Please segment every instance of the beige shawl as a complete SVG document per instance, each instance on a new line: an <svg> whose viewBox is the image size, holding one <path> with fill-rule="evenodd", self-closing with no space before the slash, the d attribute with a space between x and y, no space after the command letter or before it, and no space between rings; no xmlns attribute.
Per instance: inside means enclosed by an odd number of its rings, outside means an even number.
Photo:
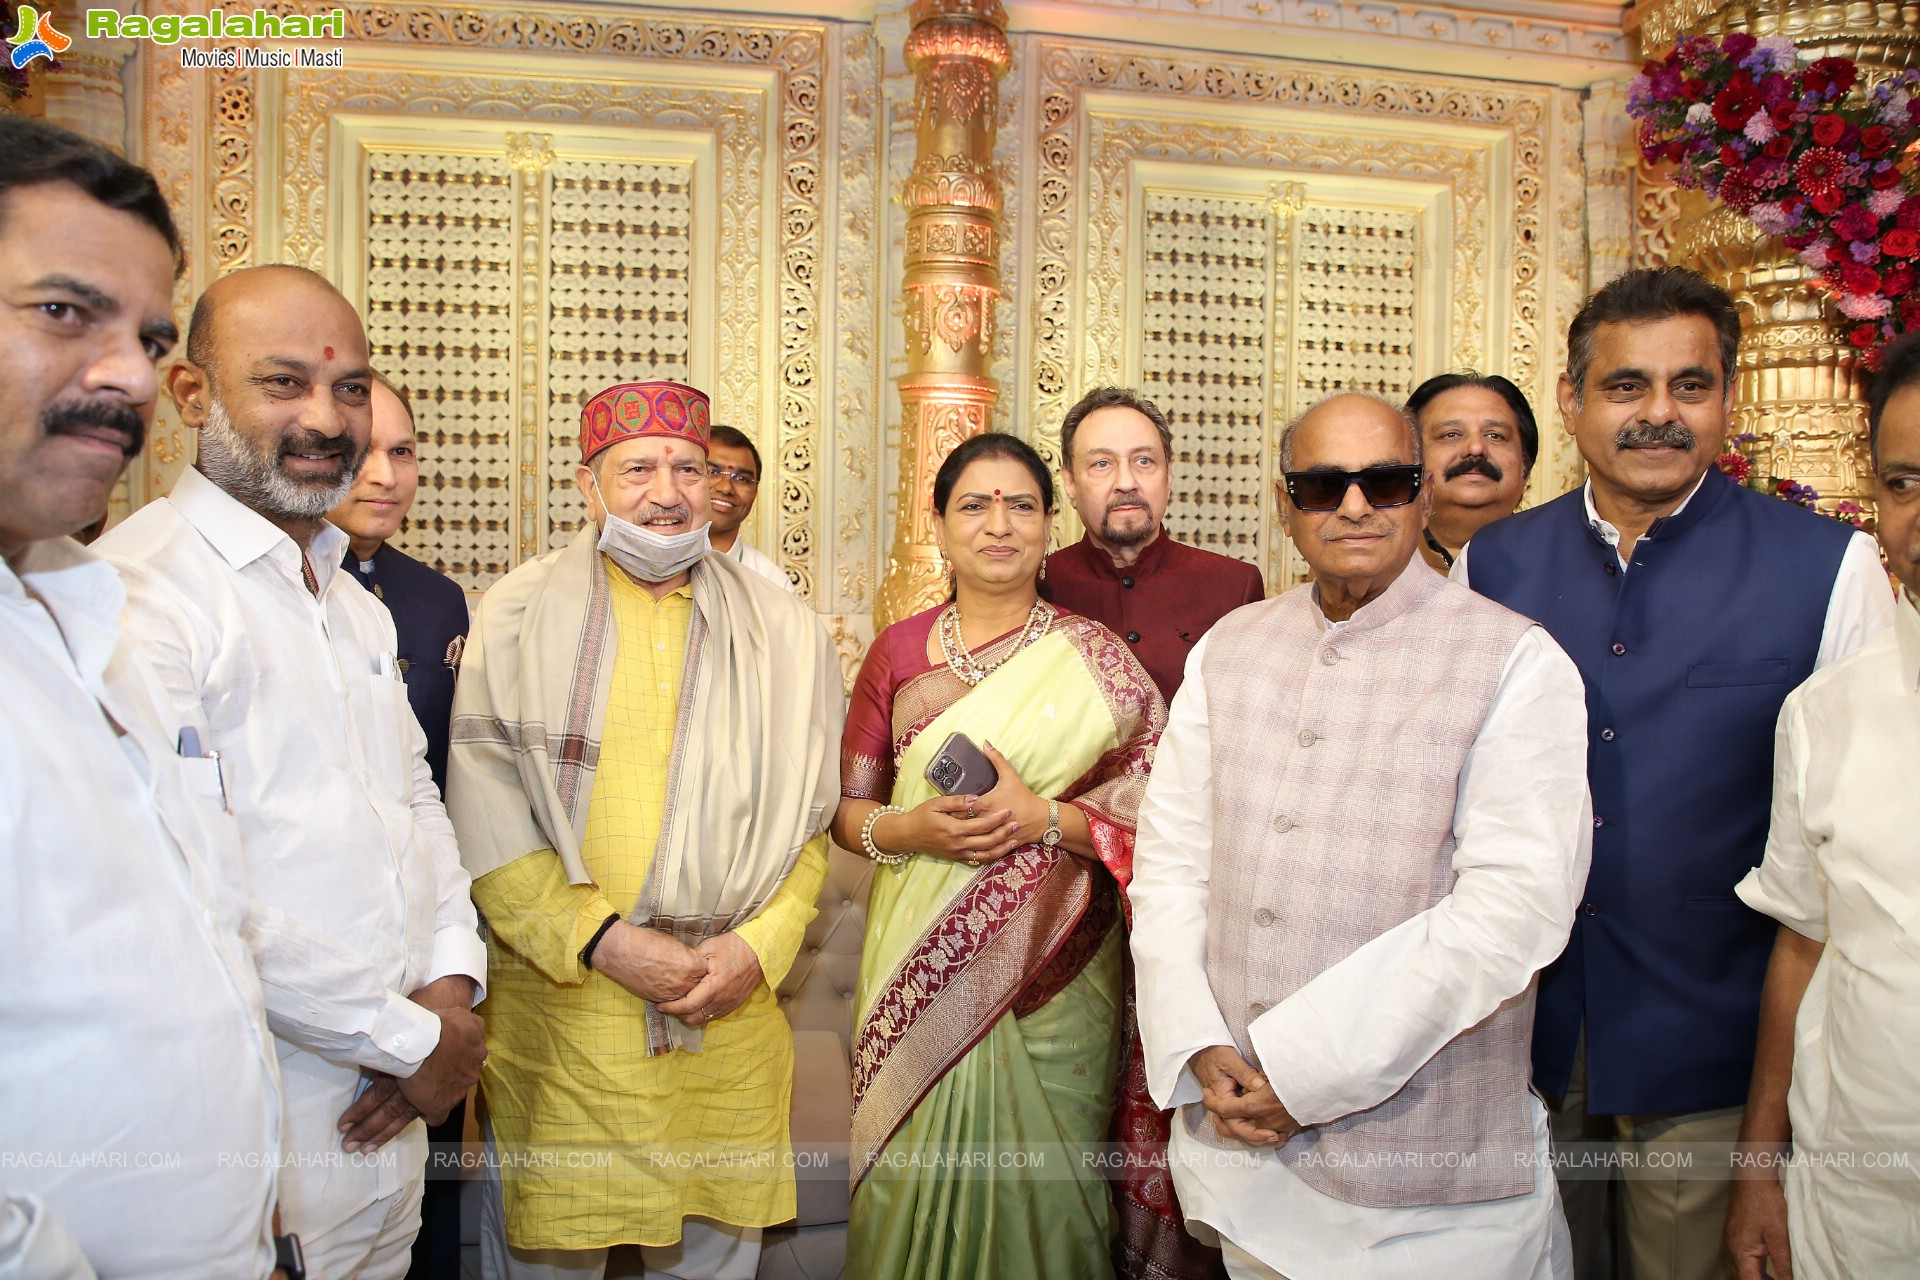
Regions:
<svg viewBox="0 0 1920 1280"><path fill-rule="evenodd" d="M844 697L837 655L818 617L800 601L727 558L709 555L692 571L693 609L668 776L666 809L651 869L629 920L693 942L734 929L759 911L791 872L802 847L829 822L839 794L837 742ZM447 802L465 865L475 879L531 853L555 852L575 885L593 883L581 852L617 642L609 609L607 569L589 525L566 548L519 567L486 593L464 655L454 701ZM698 1047L699 1033L649 1007L650 1053Z"/></svg>

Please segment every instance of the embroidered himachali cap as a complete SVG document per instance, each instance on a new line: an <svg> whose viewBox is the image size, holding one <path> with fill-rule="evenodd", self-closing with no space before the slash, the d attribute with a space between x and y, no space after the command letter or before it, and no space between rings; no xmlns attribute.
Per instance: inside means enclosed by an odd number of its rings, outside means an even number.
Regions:
<svg viewBox="0 0 1920 1280"><path fill-rule="evenodd" d="M692 387L669 380L616 384L594 396L583 408L581 419L581 459L583 464L617 441L631 437L662 436L692 441L704 449L708 448L711 424L709 396Z"/></svg>

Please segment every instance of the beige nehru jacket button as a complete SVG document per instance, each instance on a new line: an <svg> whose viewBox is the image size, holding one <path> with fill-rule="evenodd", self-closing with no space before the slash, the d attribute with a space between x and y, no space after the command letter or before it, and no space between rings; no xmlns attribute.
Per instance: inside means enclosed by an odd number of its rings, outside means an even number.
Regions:
<svg viewBox="0 0 1920 1280"><path fill-rule="evenodd" d="M1264 927L1271 926L1274 920L1274 916L1270 909L1261 908L1255 912L1254 919L1257 926Z"/></svg>
<svg viewBox="0 0 1920 1280"><path fill-rule="evenodd" d="M1314 730L1307 728L1301 730L1298 735L1298 742L1303 747L1309 747L1317 741L1319 736Z"/></svg>
<svg viewBox="0 0 1920 1280"><path fill-rule="evenodd" d="M1272 828L1276 833L1284 834L1293 829L1294 823L1290 816L1282 814L1273 819Z"/></svg>
<svg viewBox="0 0 1920 1280"><path fill-rule="evenodd" d="M1331 666L1338 663L1341 657L1340 653L1332 647L1328 647L1321 651L1321 660L1323 664Z"/></svg>

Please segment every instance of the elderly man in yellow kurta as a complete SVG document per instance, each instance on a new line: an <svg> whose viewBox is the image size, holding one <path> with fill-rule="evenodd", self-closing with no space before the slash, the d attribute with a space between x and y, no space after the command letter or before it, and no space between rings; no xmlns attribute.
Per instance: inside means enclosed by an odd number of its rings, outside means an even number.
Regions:
<svg viewBox="0 0 1920 1280"><path fill-rule="evenodd" d="M513 1280L603 1276L610 1246L639 1244L648 1274L747 1280L757 1268L760 1230L795 1215L788 1123L792 1073L791 1033L772 993L792 963L826 873L825 828L840 790L834 750L843 699L837 657L817 617L797 599L725 557L708 555L707 397L691 387L659 382L612 386L585 406L578 481L593 521L565 548L518 568L485 594L455 694L448 803L489 935L488 1059L481 1080L497 1160L483 1219L484 1273Z"/></svg>

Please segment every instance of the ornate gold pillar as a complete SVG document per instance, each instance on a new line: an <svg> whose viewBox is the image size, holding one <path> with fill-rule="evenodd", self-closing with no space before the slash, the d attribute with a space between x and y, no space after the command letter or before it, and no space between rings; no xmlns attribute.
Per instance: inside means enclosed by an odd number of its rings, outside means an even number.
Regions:
<svg viewBox="0 0 1920 1280"><path fill-rule="evenodd" d="M903 414L896 531L875 609L876 630L938 602L947 590L931 530L931 484L943 457L959 442L986 429L999 388L987 374L994 304L1000 294L999 253L1001 190L993 169L998 81L1010 65L1006 15L999 0L913 0L904 57L915 75L915 163L902 191L906 212L903 282L907 368L899 383Z"/></svg>
<svg viewBox="0 0 1920 1280"><path fill-rule="evenodd" d="M1801 261L1777 241L1763 238L1747 218L1717 203L1707 210L1700 194L1686 191L1681 199L1682 228L1675 237L1669 261L1693 266L1729 290L1741 311L1744 327L1736 389L1735 430L1751 432L1760 439L1753 451L1757 472L1809 483L1821 493L1823 508L1847 498L1870 507L1865 408L1860 399L1860 352L1849 344L1833 304L1813 283ZM1684 36L1745 32L1756 37L1785 36L1793 41L1807 60L1839 55L1856 60L1869 82L1920 63L1920 9L1913 4L1854 0L1668 0L1641 10L1643 47L1649 56L1661 56Z"/></svg>
<svg viewBox="0 0 1920 1280"><path fill-rule="evenodd" d="M122 68L135 49L135 41L85 38L85 5L76 0L56 0L52 7L55 25L73 39L73 45L58 57L59 68L45 70L39 91L44 103L44 119L122 154L126 153L127 119Z"/></svg>

